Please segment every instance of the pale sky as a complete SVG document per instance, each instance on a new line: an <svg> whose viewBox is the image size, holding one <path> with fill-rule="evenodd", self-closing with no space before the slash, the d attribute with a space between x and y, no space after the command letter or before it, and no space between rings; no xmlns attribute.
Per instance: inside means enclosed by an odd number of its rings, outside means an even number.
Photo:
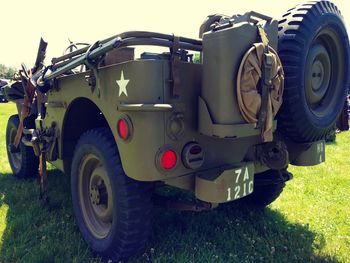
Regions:
<svg viewBox="0 0 350 263"><path fill-rule="evenodd" d="M58 1L48 0L1 0L0 58L0 63L9 66L19 67L21 62L25 62L30 67L34 62L40 37L44 38L48 43L47 65L53 56L59 56L68 45L68 38L75 42L86 42L91 43L125 31L138 30L155 31L169 34L173 33L183 36L197 38L200 25L207 15L218 13L227 15L240 14L253 10L278 18L290 8L306 1L294 0L285 1L269 0L222 0L218 1L210 0L193 1L187 0L161 1L157 0L141 1L131 0L127 1L109 0L90 1L86 0L62 0ZM346 0L333 0L342 12L349 29L350 26L350 2Z"/></svg>

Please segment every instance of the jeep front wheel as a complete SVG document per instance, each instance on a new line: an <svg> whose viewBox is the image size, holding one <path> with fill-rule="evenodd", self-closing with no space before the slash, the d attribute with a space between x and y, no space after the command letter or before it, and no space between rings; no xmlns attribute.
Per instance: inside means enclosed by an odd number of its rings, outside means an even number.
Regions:
<svg viewBox="0 0 350 263"><path fill-rule="evenodd" d="M25 146L21 141L19 145L16 149L13 145L17 132L18 127L20 122L19 115L12 115L9 119L7 124L6 133L6 144L8 159L13 174L16 178L23 179L35 177L38 173L39 162L39 158L35 155L33 149L30 147Z"/></svg>
<svg viewBox="0 0 350 263"><path fill-rule="evenodd" d="M113 137L109 130L103 128L91 130L82 135L75 149L72 165L71 174L71 187L74 210L77 224L85 240L94 252L106 259L111 259L115 261L125 259L133 255L137 254L143 250L150 232L151 210L151 184L136 181L126 176L122 167L115 142Z"/></svg>

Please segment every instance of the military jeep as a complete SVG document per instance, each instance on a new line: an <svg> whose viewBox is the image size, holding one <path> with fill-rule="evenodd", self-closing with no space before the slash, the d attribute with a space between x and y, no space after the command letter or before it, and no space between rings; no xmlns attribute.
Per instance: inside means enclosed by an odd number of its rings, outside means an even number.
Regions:
<svg viewBox="0 0 350 263"><path fill-rule="evenodd" d="M54 58L47 67L43 63L47 43L41 41L35 66L29 69L23 64L16 80L4 88L8 100L17 102L18 114L9 118L6 136L8 157L14 176L21 178L37 176L39 166L43 197L47 189L46 160L71 177L71 191L76 222L84 238L93 251L105 258L116 260L125 259L143 250L150 234L153 194L159 187L170 186L191 191L197 200L194 204L172 204L177 208L196 211L213 208L220 204L239 200L252 207L265 207L276 199L292 176L287 170L289 164L304 166L316 165L325 161L325 137L333 128L342 107L349 85L349 41L342 17L336 6L328 1L312 1L289 10L280 21L254 11L241 15L209 15L200 28L199 40L161 33L137 31L122 33L92 44L77 45L71 44L64 55ZM169 48L169 52L159 53L144 52L136 60L133 47L151 45Z"/></svg>

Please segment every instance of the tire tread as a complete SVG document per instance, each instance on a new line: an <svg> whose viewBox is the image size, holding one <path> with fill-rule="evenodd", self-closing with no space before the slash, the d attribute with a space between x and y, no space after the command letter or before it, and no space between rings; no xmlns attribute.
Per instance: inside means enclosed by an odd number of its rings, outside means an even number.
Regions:
<svg viewBox="0 0 350 263"><path fill-rule="evenodd" d="M300 88L298 83L300 79L299 74L298 67L303 64L303 59L302 52L305 46L305 39L312 34L312 24L316 18L321 16L326 13L331 13L339 17L339 19L343 20L340 12L336 6L329 1L311 1L307 3L299 5L287 11L279 22L279 48L278 52L284 67L285 75L285 93L283 97L284 101L278 115L278 119L279 123L278 128L281 133L285 134L293 140L299 142L306 142L319 140L323 138L333 129L336 119L329 125L324 128L315 128L309 121L300 104L301 99L299 90ZM349 86L347 77L346 86Z"/></svg>
<svg viewBox="0 0 350 263"><path fill-rule="evenodd" d="M30 147L25 146L21 141L19 146L21 151L22 159L21 168L19 172L17 173L12 169L12 165L9 157L9 160L10 166L12 170L15 177L19 179L26 179L35 177L38 175L39 159L34 153L33 149ZM11 116L8 120L8 123L7 132L9 132L8 129L10 128L9 125L13 125L18 128L20 122L18 114L16 114ZM8 148L9 140L8 135L6 135L6 145Z"/></svg>
<svg viewBox="0 0 350 263"><path fill-rule="evenodd" d="M143 251L149 237L151 229L151 212L152 204L151 200L152 184L138 181L131 179L124 173L115 141L113 136L108 128L100 128L86 131L81 137L76 147L77 152L79 147L89 141L99 142L100 150L104 152L106 156L110 156L110 162L117 169L115 178L120 189L117 194L120 201L118 209L120 210L117 218L118 224L118 228L115 233L110 244L104 251L97 251L97 253L106 259L111 259L115 261L123 260L128 258ZM74 170L72 165L72 171Z"/></svg>

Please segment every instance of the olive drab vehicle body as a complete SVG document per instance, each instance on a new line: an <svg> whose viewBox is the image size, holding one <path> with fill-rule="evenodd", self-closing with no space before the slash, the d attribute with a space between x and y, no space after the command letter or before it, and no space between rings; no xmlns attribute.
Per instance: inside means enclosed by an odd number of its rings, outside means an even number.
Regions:
<svg viewBox="0 0 350 263"><path fill-rule="evenodd" d="M86 72L58 78L53 89L48 92L46 115L42 125L49 129L54 123L59 132L57 147L57 159L52 162L63 171L69 171L71 163L64 158L72 153L71 137L82 134L82 129L98 127L101 122L108 125L114 137L125 173L133 179L143 181L162 181L167 184L195 191L203 201L225 203L230 196L226 196L231 185L229 180L224 181L226 185L218 184L216 180L203 182L207 176L211 177L213 172L219 179L228 166L228 173L232 175L238 169L248 170L251 180L254 174L269 169L266 165L261 165L261 159L256 156L257 146L262 144L260 131L255 124L247 124L240 115L232 86L231 74L224 80L226 74L219 69L205 68L205 65L179 60L177 73L181 83L178 97L173 94L172 72L171 63L166 59L139 59L99 68L96 78L96 88L92 88L86 78ZM228 116L228 123L221 124L205 123L203 130L212 125L223 133L221 138L217 134L204 135L198 129L202 125L198 122L207 117L208 109L201 106L205 103L201 95L201 87L205 87L206 83L202 83L202 79L211 78L211 75L222 80L210 79L208 99ZM303 158L310 166L324 162L324 143L320 141L305 145L311 153ZM176 163L172 169L166 169L161 166L162 153L168 149L176 153ZM125 140L118 133L118 122L124 118L129 126L129 137ZM235 61L226 61L225 54L220 54L225 63L240 65L239 59L253 41L259 41L255 39L241 44L243 48ZM290 142L289 158L297 166L301 151ZM198 156L183 156L192 144L200 149ZM236 50L226 47L215 46L217 50L209 50L209 56L228 50ZM229 89L220 90L219 83L225 81ZM317 151L317 147L309 147L313 144L321 145L322 151ZM275 24L275 38L277 34L277 20ZM190 168L192 161L196 169ZM224 64L223 68L232 69ZM286 157L284 165L289 163ZM202 59L206 59L205 52ZM186 163L182 159L187 157Z"/></svg>
<svg viewBox="0 0 350 263"><path fill-rule="evenodd" d="M123 33L81 48L71 44L66 55L52 59L52 65L43 66L42 59L47 44L42 41L34 69L28 70L23 64L19 79L4 89L8 99L17 102L20 115L9 121L7 141L10 164L16 164L16 154L23 153L37 161L34 170L26 171L13 165L14 174L24 178L37 170L40 156L40 174L42 181L46 182L45 161L49 161L62 171L72 176L72 192L74 208L79 227L85 239L95 252L103 256L118 259L126 258L138 251L145 243L151 192L156 188L166 185L192 191L202 206L207 208L239 199L264 206L276 199L291 176L286 170L289 164L304 166L316 165L325 161L325 137L333 128L341 107L336 105L345 98L349 82L349 42L340 12L330 1L320 1L298 6L288 11L280 21L255 12L231 16L219 15L209 16L200 28L200 40L157 33L137 31ZM134 55L134 46L164 46L170 51L158 54L145 52L137 59ZM112 232L119 219L139 231L139 238L133 239L126 229L123 235ZM133 218L123 218L123 211L130 206L146 219L143 223ZM324 24L320 18L327 18L330 24ZM130 241L130 247L124 248L124 241ZM124 202L121 206L116 195Z"/></svg>

